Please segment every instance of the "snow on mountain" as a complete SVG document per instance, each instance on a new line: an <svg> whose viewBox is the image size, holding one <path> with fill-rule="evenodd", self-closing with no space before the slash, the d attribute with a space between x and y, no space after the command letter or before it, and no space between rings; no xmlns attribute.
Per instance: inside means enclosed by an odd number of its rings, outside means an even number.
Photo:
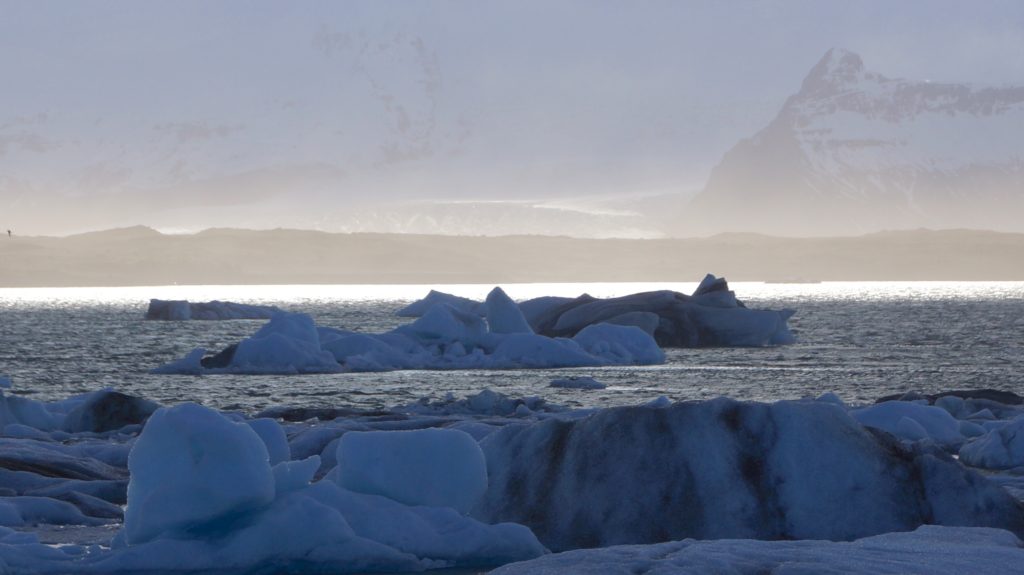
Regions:
<svg viewBox="0 0 1024 575"><path fill-rule="evenodd" d="M980 87L886 78L865 68L859 55L833 48L810 70L799 91L788 99L774 120L757 134L737 144L713 171L703 192L687 206L681 235L743 230L788 235L829 235L865 233L882 229L967 227L1018 231L1024 228L1019 217L1024 209L1024 87Z"/></svg>

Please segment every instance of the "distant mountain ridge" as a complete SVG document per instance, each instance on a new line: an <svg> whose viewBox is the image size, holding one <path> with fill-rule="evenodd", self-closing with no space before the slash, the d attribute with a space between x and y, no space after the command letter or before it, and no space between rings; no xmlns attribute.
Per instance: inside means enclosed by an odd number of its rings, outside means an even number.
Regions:
<svg viewBox="0 0 1024 575"><path fill-rule="evenodd" d="M688 236L727 231L746 231L799 236L865 233L884 229L933 228L964 228L1024 231L1024 91L1024 87L978 87L887 78L866 69L859 55L833 48L810 70L799 91L788 99L774 120L751 138L739 142L714 169L704 190L688 204L678 235Z"/></svg>
<svg viewBox="0 0 1024 575"><path fill-rule="evenodd" d="M672 239L587 239L545 236L468 237L370 233L344 234L292 229L260 230L217 228L194 234L164 234L139 226L59 238L22 236L0 239L0 287L97 286L195 284L415 284L549 282L623 282L654 281L693 282L709 271L736 281L957 280L1024 280L1024 234L961 230L917 230L877 233L857 237L787 238L748 233L721 234L710 238Z"/></svg>

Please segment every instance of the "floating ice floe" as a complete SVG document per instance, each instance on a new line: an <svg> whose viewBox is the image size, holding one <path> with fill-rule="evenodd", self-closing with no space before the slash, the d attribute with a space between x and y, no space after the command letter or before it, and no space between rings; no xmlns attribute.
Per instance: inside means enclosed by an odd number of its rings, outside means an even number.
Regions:
<svg viewBox="0 0 1024 575"><path fill-rule="evenodd" d="M319 456L272 465L266 442L252 427L195 404L183 404L155 412L133 446L127 463L131 473L124 524L109 550L66 544L58 553L28 537L15 538L9 531L0 531L0 565L15 573L265 571L279 569L338 573L374 570L419 571L428 568L496 565L536 557L546 552L527 528L512 524L487 525L470 518L447 503L468 508L487 486L480 450L469 436L458 431L436 430L437 434L421 432L378 432L366 435L343 450L342 466L372 465L370 486L385 484L415 505L408 505L378 494L349 491L331 479L313 480L320 463ZM48 499L17 497L10 504L0 500L0 518L41 514L53 522L64 524L100 522L80 515L75 507ZM438 473L454 452L467 463L454 471L469 473L470 483ZM361 446L384 446L411 457L371 460ZM352 467L340 475L344 479L359 474ZM454 434L460 447L451 448Z"/></svg>
<svg viewBox="0 0 1024 575"><path fill-rule="evenodd" d="M151 299L145 316L146 320L224 320L247 319L269 319L273 314L282 310L274 306L268 306L219 301L201 302L191 302L183 300L169 300Z"/></svg>
<svg viewBox="0 0 1024 575"><path fill-rule="evenodd" d="M795 339L788 326L788 320L795 312L791 310L751 310L737 299L725 280L708 274L691 296L667 290L641 293L615 298L598 299L585 294L573 299L547 296L528 300L518 304L525 322L535 333L551 337L573 337L592 325L605 324L635 327L650 335L663 347L745 346L762 346L794 343ZM435 306L450 305L468 314L481 315L488 314L491 307L491 297L482 303L431 290L427 297L400 310L399 315L413 317L425 316Z"/></svg>
<svg viewBox="0 0 1024 575"><path fill-rule="evenodd" d="M309 315L279 312L250 338L209 357L203 349L194 350L184 358L154 369L155 373L241 373L256 374L327 373L345 371L381 371L401 369L501 369L653 364L664 362L664 354L651 336L635 326L596 324L582 329L572 337L548 337L533 333L516 304L498 288L494 288L484 307L484 317L457 309L446 303L433 304L416 321L382 334L366 334L316 326Z"/></svg>

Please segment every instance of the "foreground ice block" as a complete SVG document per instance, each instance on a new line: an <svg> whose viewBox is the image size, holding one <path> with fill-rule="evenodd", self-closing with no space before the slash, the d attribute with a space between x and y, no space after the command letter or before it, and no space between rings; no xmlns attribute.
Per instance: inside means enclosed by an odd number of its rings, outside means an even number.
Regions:
<svg viewBox="0 0 1024 575"><path fill-rule="evenodd" d="M639 407L605 409L578 421L547 420L528 426L508 426L487 436L481 443L488 463L489 488L473 515L485 521L516 521L531 527L545 545L554 550L692 538L815 539L847 540L929 524L1000 527L1024 534L1024 509L1002 489L937 450L906 448L889 436L863 428L840 407L826 402L803 401L762 404L720 399L706 402L679 403L663 408Z"/></svg>
<svg viewBox="0 0 1024 575"><path fill-rule="evenodd" d="M208 572L218 570L234 572L320 572L327 573L420 571L426 568L493 565L536 557L546 551L526 527L511 524L487 525L464 515L452 507L467 508L487 486L483 457L472 438L463 432L431 429L405 434L369 433L348 442L355 447L344 461L351 473L357 464L373 465L364 476L375 486L400 486L386 495L348 491L332 481L313 481L320 462L317 455L302 461L283 461L271 468L264 439L248 423L232 421L216 412L192 403L157 410L134 446L128 463L132 473L124 528L110 551L97 550L62 564L37 563L37 572ZM413 486L415 507L394 499L407 495L400 485ZM277 430L262 429L271 444L278 443ZM392 458L377 462L371 454L383 452ZM389 481L387 473L405 474Z"/></svg>
<svg viewBox="0 0 1024 575"><path fill-rule="evenodd" d="M450 429L424 429L407 431L348 432L342 437L337 447L338 481L341 486L356 492L381 495L408 505L421 505L439 507L451 507L465 514L480 498L487 489L487 470L483 454L473 437L464 432Z"/></svg>
<svg viewBox="0 0 1024 575"><path fill-rule="evenodd" d="M217 527L214 522L268 505L274 498L274 482L267 450L258 434L246 424L235 423L208 409L192 403L186 403L170 408L162 408L152 415L131 451L128 466L131 476L124 525L125 542L129 544L141 543L164 535Z"/></svg>
<svg viewBox="0 0 1024 575"><path fill-rule="evenodd" d="M1024 415L992 430L962 447L959 452L960 459L968 465L992 469L1009 469L1024 466Z"/></svg>

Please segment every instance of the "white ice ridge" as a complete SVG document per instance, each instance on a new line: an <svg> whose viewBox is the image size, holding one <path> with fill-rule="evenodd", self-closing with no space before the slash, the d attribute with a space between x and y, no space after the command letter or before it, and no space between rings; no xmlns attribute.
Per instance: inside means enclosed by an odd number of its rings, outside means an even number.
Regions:
<svg viewBox="0 0 1024 575"><path fill-rule="evenodd" d="M484 305L486 318L459 310L444 302L429 306L422 316L411 323L381 334L366 334L318 326L305 314L279 312L252 337L207 358L203 349L195 350L182 359L157 368L154 372L195 374L218 373L282 374L380 371L402 369L505 369L657 364L664 361L664 354L650 334L635 326L600 323L580 329L571 337L550 337L533 333L518 306L499 288L495 288Z"/></svg>
<svg viewBox="0 0 1024 575"><path fill-rule="evenodd" d="M183 300L169 300L151 299L145 316L146 320L224 320L247 319L268 319L275 313L281 311L276 306L269 306L220 301L216 300L208 302L191 302Z"/></svg>
<svg viewBox="0 0 1024 575"><path fill-rule="evenodd" d="M794 343L795 339L788 327L788 319L795 312L791 310L756 310L747 308L728 287L726 280L707 274L692 295L669 291L656 291L606 299L597 299L585 294L575 298L546 296L525 301L518 305L525 322L508 328L514 331L523 331L529 328L532 332L552 337L572 337L588 327L597 324L635 326L652 336L662 347L747 346L762 346ZM436 306L449 305L467 314L486 315L491 322L495 314L494 292L482 303L432 290L427 297L398 311L398 315L405 317L422 317ZM508 303L503 302L501 309L508 309Z"/></svg>

